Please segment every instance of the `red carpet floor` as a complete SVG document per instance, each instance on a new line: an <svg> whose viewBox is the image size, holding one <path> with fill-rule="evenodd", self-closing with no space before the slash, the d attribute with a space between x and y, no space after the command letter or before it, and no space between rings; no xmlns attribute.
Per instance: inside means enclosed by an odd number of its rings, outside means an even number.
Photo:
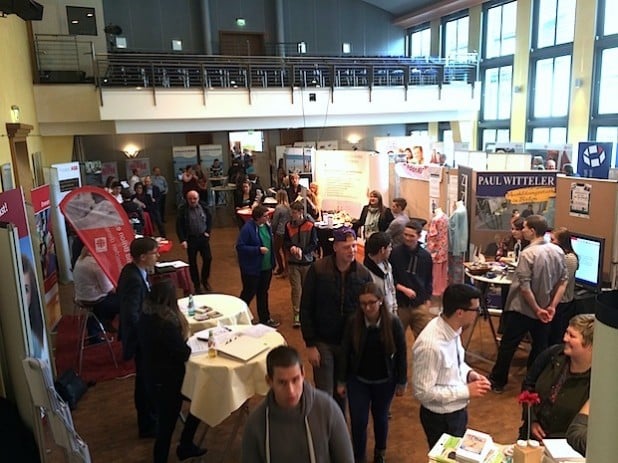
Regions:
<svg viewBox="0 0 618 463"><path fill-rule="evenodd" d="M92 381L99 382L129 375L134 373L134 361L122 361L122 345L117 339L117 333L114 333L114 341L112 345L118 364L118 368L115 367L109 350L105 342L86 347L83 356L81 377L88 382ZM57 326L55 361L58 375L72 367L77 373L78 361L78 316L64 315Z"/></svg>

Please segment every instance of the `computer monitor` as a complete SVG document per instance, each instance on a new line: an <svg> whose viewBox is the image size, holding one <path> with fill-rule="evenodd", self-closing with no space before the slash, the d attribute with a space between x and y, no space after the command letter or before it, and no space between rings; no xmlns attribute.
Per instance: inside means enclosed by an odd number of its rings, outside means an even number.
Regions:
<svg viewBox="0 0 618 463"><path fill-rule="evenodd" d="M579 260L579 266L575 274L575 279L576 285L592 291L598 292L601 288L603 280L602 273L605 238L594 237L571 232L571 244Z"/></svg>

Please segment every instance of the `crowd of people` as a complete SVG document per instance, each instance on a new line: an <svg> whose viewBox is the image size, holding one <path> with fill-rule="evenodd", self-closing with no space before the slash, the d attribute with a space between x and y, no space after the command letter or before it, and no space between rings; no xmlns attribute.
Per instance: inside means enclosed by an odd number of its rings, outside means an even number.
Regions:
<svg viewBox="0 0 618 463"><path fill-rule="evenodd" d="M594 316L572 314L574 274L578 263L567 228L553 229L551 243L543 240L548 228L544 217L536 214L514 214L510 240L496 243L496 260L516 252L517 264L511 285L503 295L502 335L495 364L487 377L468 366L460 336L480 315L482 293L470 284L450 283L441 295L441 312L432 307L434 292L432 255L420 241L424 225L407 217L405 198L395 198L387 208L379 191L372 191L358 221L332 230L333 254L320 257L315 222L321 214L319 187L302 188L297 174L291 174L287 188L276 191L276 207L272 215L257 196L265 190L243 178L234 203L250 209L250 218L241 225L236 243L242 288L240 296L248 305L256 298L258 321L275 328L281 323L271 317L268 294L273 275L289 278L293 328L300 328L315 387L306 382L300 353L290 346L275 348L267 357L267 381L272 389L262 404L253 412L244 429L242 462L313 461L366 462L368 417L373 419L374 445L372 462L383 463L386 458L390 407L394 396L405 394L408 380L408 352L412 362L411 390L421 406L419 419L431 448L443 433L462 436L468 424L468 403L492 391L499 395L508 384L510 363L519 344L526 335L532 340L523 388L539 393L540 401L520 431L530 428L534 439L572 435L581 449L581 426L588 407ZM116 314L108 304L119 306L123 358L136 361L135 402L140 437L155 437L154 460L166 461L176 417L182 400L180 389L188 356L186 320L178 310L173 286L163 283L151 286L146 276L157 260L157 241L146 236L131 243L132 262L123 269L115 291L101 278L95 286L79 283L82 299L93 302L100 318L108 323ZM187 250L191 276L197 292L210 291L212 215L198 183L192 181L177 212L176 229L182 247ZM161 189L154 177L133 182L133 193L124 199L156 216L160 211ZM177 452L180 460L206 453L192 442L198 418L188 417ZM78 273L88 273L90 255L85 250L75 266ZM364 263L357 261L357 235L361 232L365 238ZM406 347L406 328L410 327L415 344ZM347 439L345 415L349 413L351 433ZM198 269L197 254L201 254L202 268Z"/></svg>

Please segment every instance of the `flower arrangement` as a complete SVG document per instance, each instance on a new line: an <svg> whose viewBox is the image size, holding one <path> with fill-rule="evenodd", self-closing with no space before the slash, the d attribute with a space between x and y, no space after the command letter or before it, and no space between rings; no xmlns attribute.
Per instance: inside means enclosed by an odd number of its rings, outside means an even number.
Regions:
<svg viewBox="0 0 618 463"><path fill-rule="evenodd" d="M530 440L531 424L531 409L532 405L539 404L541 401L538 393L526 390L521 392L518 397L518 403L522 405L526 405L527 411L527 440Z"/></svg>

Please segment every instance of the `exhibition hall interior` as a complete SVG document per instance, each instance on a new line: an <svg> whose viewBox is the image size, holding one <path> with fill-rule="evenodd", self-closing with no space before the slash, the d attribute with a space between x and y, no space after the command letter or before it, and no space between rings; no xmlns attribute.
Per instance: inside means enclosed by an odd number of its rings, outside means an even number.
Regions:
<svg viewBox="0 0 618 463"><path fill-rule="evenodd" d="M324 388L335 400L322 395L350 435L327 436L333 422L302 421L303 439L316 439L303 461L398 462L454 461L535 463L564 461L560 451L577 451L572 461L609 462L618 451L615 430L618 404L609 385L615 383L611 352L618 340L615 310L618 303L618 29L616 0L0 0L0 255L5 283L0 295L0 442L12 461L37 462L241 462L277 461L280 448L305 446L274 432L250 447L265 396L279 407L276 384L265 359L284 345L297 349L306 392ZM435 354L436 386L421 392L423 345L443 323L449 337ZM463 428L439 428L457 439L432 439L429 429L452 412L465 416ZM172 324L181 347L175 357L161 331L143 329L155 317ZM138 299L127 280L130 266L144 287ZM404 349L396 345L399 331L387 334L385 319L403 328ZM472 296L454 304L445 293L455 287ZM368 295L379 298L378 322L370 318ZM379 380L366 378L377 371L388 376L389 394ZM361 340L381 350L356 354ZM156 293L169 287L173 296L155 301ZM470 439L484 448L470 457ZM420 329L413 321L423 310L425 318ZM382 282L364 287L355 278ZM79 269L89 263L90 283ZM341 444L347 457L331 454ZM327 441L331 460L320 453ZM167 369L163 356L177 362Z"/></svg>

